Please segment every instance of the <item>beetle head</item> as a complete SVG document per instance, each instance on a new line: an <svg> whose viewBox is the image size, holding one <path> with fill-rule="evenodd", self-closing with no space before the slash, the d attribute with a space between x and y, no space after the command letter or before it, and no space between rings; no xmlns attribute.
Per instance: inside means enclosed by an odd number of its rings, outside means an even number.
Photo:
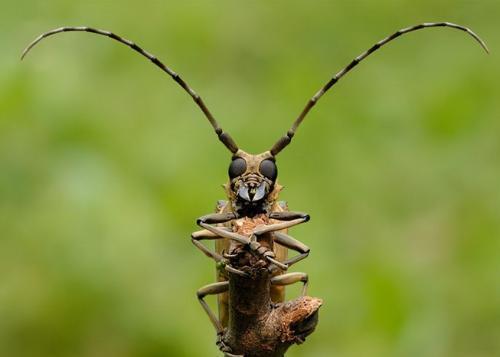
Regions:
<svg viewBox="0 0 500 357"><path fill-rule="evenodd" d="M262 203L266 202L270 193L274 190L278 173L274 157L269 151L256 155L249 154L239 149L233 156L231 163L228 170L229 178L229 183L227 188L234 201L240 206L245 207L254 206L262 206Z"/></svg>

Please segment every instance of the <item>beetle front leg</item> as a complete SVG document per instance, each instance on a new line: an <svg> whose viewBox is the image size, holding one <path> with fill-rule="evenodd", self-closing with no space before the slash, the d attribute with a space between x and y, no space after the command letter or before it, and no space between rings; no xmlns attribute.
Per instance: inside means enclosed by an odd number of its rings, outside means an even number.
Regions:
<svg viewBox="0 0 500 357"><path fill-rule="evenodd" d="M275 220L283 221L283 222L267 225L257 228L253 232L256 236L271 232L278 231L292 227L299 224L304 223L310 220L310 216L308 214L300 212L293 212L286 211L282 212L272 212L268 217Z"/></svg>
<svg viewBox="0 0 500 357"><path fill-rule="evenodd" d="M219 254L210 250L201 243L200 240L215 239L219 239L226 238L237 241L241 244L246 245L250 245L250 239L242 235L233 232L226 227L213 226L212 224L224 223L236 218L238 217L235 213L230 212L226 213L216 213L203 216L197 219L197 224L205 229L201 231L195 232L192 235L192 243L208 256L213 258L216 262L220 262L224 263L224 268L226 271L247 277L248 274L231 266L226 263L226 259Z"/></svg>
<svg viewBox="0 0 500 357"><path fill-rule="evenodd" d="M204 240L212 240L221 239L225 238L205 229L191 233L191 239L192 243L206 255L210 258L214 259L217 263L221 263L226 271L237 274L241 276L247 277L248 274L227 264L227 259L216 252L209 249L203 244L199 241ZM225 227L217 227L220 229L227 232L231 232Z"/></svg>
<svg viewBox="0 0 500 357"><path fill-rule="evenodd" d="M222 227L213 226L212 224L223 223L230 221L230 220L238 218L235 213L230 212L228 213L221 213L209 214L201 217L197 220L197 224L201 227L213 233L218 236L236 241L243 245L247 245L251 242L249 238L231 231L226 230Z"/></svg>
<svg viewBox="0 0 500 357"><path fill-rule="evenodd" d="M200 224L200 222L210 224L225 223L233 219L234 219L238 218L236 214L232 212L229 212L225 213L213 213L205 215L197 219L197 224Z"/></svg>
<svg viewBox="0 0 500 357"><path fill-rule="evenodd" d="M282 212L272 212L269 216L269 218L282 221L284 222L261 226L253 230L253 236L256 237L270 232L274 232L286 229L305 222L309 221L310 217L307 213L284 211ZM265 258L283 271L287 270L290 264L293 264L307 257L309 248L298 241L287 235L282 236L281 244L297 251L302 254L284 262L279 262L272 257L266 256Z"/></svg>
<svg viewBox="0 0 500 357"><path fill-rule="evenodd" d="M291 211L279 211L277 212L271 212L269 216L273 219L283 221L289 221L301 218L305 220L306 223L310 218L309 214L303 212Z"/></svg>

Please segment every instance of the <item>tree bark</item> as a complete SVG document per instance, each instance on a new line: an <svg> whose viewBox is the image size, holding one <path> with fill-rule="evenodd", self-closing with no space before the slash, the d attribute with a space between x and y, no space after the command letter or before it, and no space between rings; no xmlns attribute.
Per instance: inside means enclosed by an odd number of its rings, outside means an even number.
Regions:
<svg viewBox="0 0 500 357"><path fill-rule="evenodd" d="M287 302L275 304L271 301L270 292L270 283L271 275L266 266L263 266L262 261L256 261L248 256L244 260L240 254L239 262L245 261L245 271L251 274L249 278L233 274L229 278L229 319L228 328L223 337L224 343L232 349L231 354L242 355L246 357L282 357L291 345L295 343L299 344L304 342L306 337L313 332L318 322L318 311L322 304L321 299L304 296ZM250 255L249 251L243 255Z"/></svg>

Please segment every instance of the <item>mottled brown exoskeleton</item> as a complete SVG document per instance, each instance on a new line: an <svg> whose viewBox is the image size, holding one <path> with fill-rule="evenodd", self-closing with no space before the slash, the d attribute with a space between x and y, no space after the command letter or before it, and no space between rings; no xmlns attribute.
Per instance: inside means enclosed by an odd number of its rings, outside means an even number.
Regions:
<svg viewBox="0 0 500 357"><path fill-rule="evenodd" d="M307 257L309 253L309 247L287 234L287 228L309 221L309 216L305 213L289 211L285 203L278 200L281 187L277 180L276 156L290 143L303 119L325 92L360 62L381 47L399 36L417 30L434 27L448 27L464 31L470 35L488 52L486 45L476 34L466 27L446 22L438 23L425 23L402 29L383 39L355 58L324 85L308 102L289 130L268 150L256 155L250 154L240 149L228 133L223 131L199 95L176 73L151 54L134 43L111 32L87 27L63 27L44 33L34 40L23 52L22 58L38 43L44 38L61 32L82 31L106 36L126 45L147 58L170 76L189 94L205 115L220 140L232 154L232 160L228 169L229 181L224 185L227 199L218 202L216 212L200 217L196 223L203 229L191 234L193 244L217 263L217 282L203 287L197 291L198 299L216 329L219 347L227 356L232 356L230 347L225 345L223 337L224 331L228 324L228 307L231 303L231 296L228 292L229 282L233 276L252 278L252 270L248 267L257 265L269 272L268 282L272 301L276 303L284 301L284 286L298 282L303 282L302 295L306 293L308 278L307 273L284 273L291 265ZM218 316L212 312L204 299L208 295L219 295L219 312ZM238 260L245 252L255 259L251 265ZM216 240L215 252L200 242L204 240ZM287 253L289 248L299 253L289 259Z"/></svg>

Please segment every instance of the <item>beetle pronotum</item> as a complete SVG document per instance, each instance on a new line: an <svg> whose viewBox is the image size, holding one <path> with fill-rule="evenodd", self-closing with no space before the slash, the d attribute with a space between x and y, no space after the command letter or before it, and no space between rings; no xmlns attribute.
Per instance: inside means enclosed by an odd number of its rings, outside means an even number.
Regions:
<svg viewBox="0 0 500 357"><path fill-rule="evenodd" d="M227 355L231 355L231 348L225 345L222 337L228 322L227 310L231 299L227 292L231 276L249 276L249 272L245 270L245 266L235 267L233 263L242 251L250 252L259 260L270 273L269 283L273 302L284 301L284 286L298 282L303 282L302 294L306 294L308 279L307 273L283 273L293 264L307 257L310 249L305 245L287 234L287 228L309 221L309 217L306 213L288 211L285 203L277 200L281 187L277 181L276 156L290 143L302 121L321 97L346 74L376 50L400 36L420 29L436 27L447 27L464 31L471 36L488 52L486 45L476 34L467 27L447 22L421 24L399 30L378 42L355 58L351 62L328 81L308 102L285 135L278 139L270 149L256 155L250 154L240 149L228 133L224 132L199 95L176 73L151 54L133 42L111 32L88 27L62 27L42 34L25 48L22 58L37 44L44 38L63 32L78 31L90 32L108 37L125 45L147 58L170 76L190 95L209 121L219 139L232 154L232 160L228 170L229 180L225 187L228 201L219 201L216 213L206 215L199 218L196 223L203 229L192 234L192 243L209 257L217 261L218 271L218 282L205 286L198 290L197 295L202 306L208 315L218 334L218 345ZM219 295L219 317L214 314L204 300L205 295ZM216 240L216 250L212 251L202 244L201 240ZM250 231L240 230L246 220L254 220ZM299 254L291 258L287 258L287 249L295 250Z"/></svg>

